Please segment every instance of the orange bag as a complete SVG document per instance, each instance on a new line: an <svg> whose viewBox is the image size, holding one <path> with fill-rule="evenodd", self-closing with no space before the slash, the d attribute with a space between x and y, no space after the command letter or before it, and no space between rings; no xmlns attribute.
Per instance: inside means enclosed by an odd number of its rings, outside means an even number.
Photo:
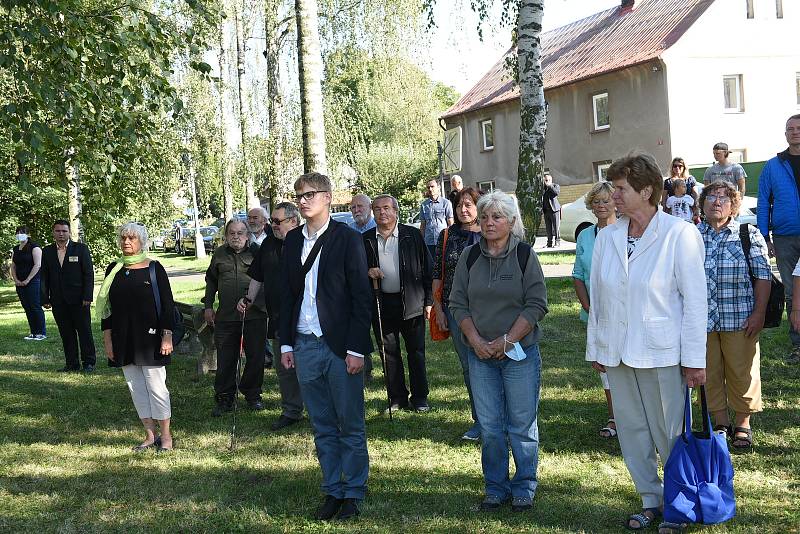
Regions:
<svg viewBox="0 0 800 534"><path fill-rule="evenodd" d="M429 321L430 336L433 341L440 341L448 339L450 336L449 330L444 330L440 329L433 312ZM448 236L448 227L444 231L444 236L441 262L442 266L441 272L442 276L442 284L434 295L434 300L435 300L441 303L443 294L443 285L445 269L445 263L444 259L445 255Z"/></svg>

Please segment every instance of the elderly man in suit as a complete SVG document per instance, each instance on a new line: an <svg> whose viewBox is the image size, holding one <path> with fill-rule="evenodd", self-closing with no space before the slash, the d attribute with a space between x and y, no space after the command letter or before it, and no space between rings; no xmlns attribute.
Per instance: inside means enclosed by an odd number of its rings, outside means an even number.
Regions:
<svg viewBox="0 0 800 534"><path fill-rule="evenodd" d="M371 297L364 246L361 234L330 218L331 186L328 176L310 172L299 177L294 184L297 203L306 224L289 232L285 239L281 265L282 286L279 337L284 368L294 367L312 427L318 459L322 470L322 489L326 497L314 516L317 520L349 519L359 515L359 503L365 496L369 465L365 427L363 357L373 351L370 337Z"/></svg>
<svg viewBox="0 0 800 534"><path fill-rule="evenodd" d="M62 341L66 362L63 372L79 371L83 362L83 372L93 372L96 364L96 352L91 329L90 305L93 299L93 290L94 276L92 261L88 248L85 244L69 240L70 224L68 220L56 220L52 226L54 242L43 249L42 256L42 304L44 308L52 310ZM78 352L80 346L80 361Z"/></svg>
<svg viewBox="0 0 800 534"><path fill-rule="evenodd" d="M558 247L560 244L560 237L559 232L561 213L561 206L557 196L560 194L560 186L554 183L551 174L545 174L543 198L543 213L547 235L547 248Z"/></svg>

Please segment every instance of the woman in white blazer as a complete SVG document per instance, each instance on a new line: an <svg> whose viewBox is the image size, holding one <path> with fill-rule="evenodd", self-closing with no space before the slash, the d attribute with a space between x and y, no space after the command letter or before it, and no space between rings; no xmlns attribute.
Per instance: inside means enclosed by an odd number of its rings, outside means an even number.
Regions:
<svg viewBox="0 0 800 534"><path fill-rule="evenodd" d="M598 233L593 254L590 282L590 298L586 358L599 372L606 372L615 406L617 428L622 454L643 504L643 511L629 516L626 526L633 530L645 529L660 516L663 508L663 485L658 473L657 451L664 463L682 429L685 383L694 388L705 382L707 306L703 240L695 226L658 210L663 188L662 175L653 157L646 154L634 154L614 162L607 172L614 186L613 200L622 218Z"/></svg>

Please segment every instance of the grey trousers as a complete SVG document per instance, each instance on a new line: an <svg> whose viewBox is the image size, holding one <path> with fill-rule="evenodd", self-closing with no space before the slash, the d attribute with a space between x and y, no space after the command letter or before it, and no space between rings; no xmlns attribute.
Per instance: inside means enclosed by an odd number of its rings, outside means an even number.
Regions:
<svg viewBox="0 0 800 534"><path fill-rule="evenodd" d="M662 463L666 463L673 446L681 433L684 413L685 389L679 366L644 369L631 368L622 363L615 367L606 367L614 408L619 442L624 460L645 508L659 507L663 505L663 484L658 472L657 451Z"/></svg>
<svg viewBox="0 0 800 534"><path fill-rule="evenodd" d="M277 374L281 399L281 406L282 410L281 415L294 419L301 419L303 412L303 403L295 368L286 369L281 362L279 357L277 362L273 364ZM279 341L273 338L272 343L273 353L277 355L281 354Z"/></svg>
<svg viewBox="0 0 800 534"><path fill-rule="evenodd" d="M777 265L784 286L786 302L786 311L789 335L792 345L796 347L800 345L800 334L792 328L791 322L789 319L792 308L792 280L793 282L792 273L800 257L800 236L783 236L773 235L772 240L775 250Z"/></svg>

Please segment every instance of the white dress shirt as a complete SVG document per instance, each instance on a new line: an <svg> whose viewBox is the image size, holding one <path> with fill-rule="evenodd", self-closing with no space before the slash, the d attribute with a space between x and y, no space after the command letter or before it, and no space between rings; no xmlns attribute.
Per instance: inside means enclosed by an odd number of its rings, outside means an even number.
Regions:
<svg viewBox="0 0 800 534"><path fill-rule="evenodd" d="M304 291L296 330L298 333L322 337L323 333L319 319L316 300L319 266L322 250L318 253L311 268L305 276ZM308 224L304 225L301 231L305 239L301 251L301 263L305 262L308 257L318 238L328 230L330 223L330 218L323 226L313 234L309 234ZM293 347L289 345L281 345L281 353L293 352ZM364 355L347 350L347 354L363 358Z"/></svg>
<svg viewBox="0 0 800 534"><path fill-rule="evenodd" d="M386 240L376 229L378 248L378 264L384 276L381 280L381 288L382 292L396 294L401 292L400 266L399 257L399 226L397 223L392 232Z"/></svg>

